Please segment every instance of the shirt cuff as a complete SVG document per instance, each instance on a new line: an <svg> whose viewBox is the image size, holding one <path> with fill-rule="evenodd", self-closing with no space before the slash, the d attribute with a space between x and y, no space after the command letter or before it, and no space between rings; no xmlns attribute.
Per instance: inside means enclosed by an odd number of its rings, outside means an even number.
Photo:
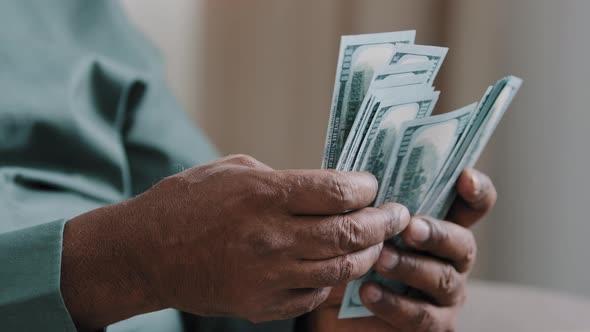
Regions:
<svg viewBox="0 0 590 332"><path fill-rule="evenodd" d="M56 331L77 332L76 328L63 300L60 289L60 281L63 231L66 220L62 219L7 233L0 233L0 315L1 329L8 331Z"/></svg>

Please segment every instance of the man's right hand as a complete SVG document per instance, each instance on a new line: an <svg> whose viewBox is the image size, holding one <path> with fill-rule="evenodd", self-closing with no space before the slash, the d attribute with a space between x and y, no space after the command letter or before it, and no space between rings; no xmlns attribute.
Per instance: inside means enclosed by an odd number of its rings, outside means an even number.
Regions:
<svg viewBox="0 0 590 332"><path fill-rule="evenodd" d="M366 273L379 257L383 241L401 232L409 223L409 213L402 205L388 204L377 208L367 207L374 199L377 191L377 181L368 173L339 172L328 170L298 170L276 171L248 156L231 156L208 164L190 169L161 181L145 193L131 200L105 208L104 217L117 220L110 223L117 235L116 252L127 257L123 269L128 270L134 281L123 284L136 286L132 294L151 303L143 308L150 310L171 307L203 316L229 316L247 319L255 322L295 317L313 309L326 299L332 286L357 278ZM102 218L98 209L68 222L64 235L64 261L61 274L68 274L67 266L79 266L75 256L67 253L76 250L76 235L87 234L83 229ZM68 297L67 285L62 280L62 291L70 312L76 318L68 302L77 292ZM100 323L84 324L77 320L80 326L99 327ZM103 326L113 322L105 319Z"/></svg>

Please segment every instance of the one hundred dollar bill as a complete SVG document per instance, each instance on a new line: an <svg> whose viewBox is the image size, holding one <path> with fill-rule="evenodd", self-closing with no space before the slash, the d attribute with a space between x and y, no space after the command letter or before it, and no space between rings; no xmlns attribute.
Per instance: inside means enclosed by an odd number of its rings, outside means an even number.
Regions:
<svg viewBox="0 0 590 332"><path fill-rule="evenodd" d="M426 82L431 85L436 77L448 52L448 48L444 47L440 47L420 45L397 45L395 49L395 53L392 57L390 64L400 64L422 62L429 62L433 64L432 70L428 74L428 78Z"/></svg>
<svg viewBox="0 0 590 332"><path fill-rule="evenodd" d="M472 104L456 111L436 116L413 120L406 122L400 131L399 138L393 149L394 153L384 164L388 165L385 179L381 187L382 191L377 199L377 205L390 201L399 196L399 192L393 190L401 187L394 184L409 181L415 185L408 200L418 200L422 192L429 184L429 179L434 179L463 131L476 105ZM348 283L339 314L339 318L363 317L372 315L364 306L360 300L358 293L361 284L367 281L379 282L396 293L401 293L405 290L405 286L394 280L386 280L372 270L363 277ZM408 168L401 168L403 164Z"/></svg>
<svg viewBox="0 0 590 332"><path fill-rule="evenodd" d="M415 31L403 31L398 32L351 36L343 36L341 42L334 89L331 111L322 164L323 168L335 168L350 128L372 80L376 70L390 61L394 53L394 44L413 44L415 39Z"/></svg>
<svg viewBox="0 0 590 332"><path fill-rule="evenodd" d="M420 207L418 212L442 218L446 215L455 196L455 184L463 169L474 166L494 131L522 84L522 79L513 76L509 76L500 80L486 92L471 123L469 128L464 134L460 142L453 153L453 158L448 163L429 194Z"/></svg>
<svg viewBox="0 0 590 332"><path fill-rule="evenodd" d="M359 112L351 128L338 163L338 168L342 170L347 170L355 161L365 135L376 111L378 106L374 105L379 101L374 96L380 90L394 87L409 86L416 84L428 84L430 87L441 67L449 48L419 45L400 45L395 45L395 52L390 61L388 66L381 68L372 81ZM419 64L428 65L428 67L414 67L412 71L407 73L402 72L402 68L410 68ZM392 91L390 95L404 97L401 91ZM423 70L417 71L418 68Z"/></svg>
<svg viewBox="0 0 590 332"><path fill-rule="evenodd" d="M393 160L390 160L386 173L388 177L384 179L377 201L379 205L388 202L397 202L406 206L413 216L420 204L429 191L432 185L445 164L457 142L465 130L477 105L475 103L452 112L407 122L402 129L402 135L398 141Z"/></svg>
<svg viewBox="0 0 590 332"><path fill-rule="evenodd" d="M369 126L373 121L378 111L382 106L384 102L400 102L405 99L407 101L418 96L427 94L431 97L434 92L434 88L426 84L421 84L417 85L412 85L385 87L373 90L371 97L364 102L363 107L359 112L357 119L360 122L364 122L364 124L354 124L349 135L350 136L357 134L364 137L368 134ZM353 170L354 163L358 154L360 147L355 147L353 152L353 140L349 139L346 143L337 166L337 170ZM364 138L356 142L360 144L366 140ZM363 126L363 133L357 133ZM364 119L360 119L361 115Z"/></svg>
<svg viewBox="0 0 590 332"><path fill-rule="evenodd" d="M418 62L420 63L397 64L385 66L381 70L374 78L367 94L360 107L356 117L352 124L337 164L337 169L344 170L353 162L357 152L359 142L366 133L366 127L371 120L378 107L380 100L379 96L392 95L402 96L409 91L424 86L429 77L428 73L432 71L433 64L428 62ZM394 89L403 87L411 89L404 89L400 92Z"/></svg>
<svg viewBox="0 0 590 332"><path fill-rule="evenodd" d="M448 48L418 45L414 45L415 31L342 37L329 125L322 167L347 171L367 171L375 175L379 182L379 191L373 204L377 206L387 202L397 202L407 206L411 214L427 214L439 218L443 218L455 196L455 182L464 168L473 166L523 81L511 76L500 80L486 91L481 101L452 112L436 116L430 116L440 93L432 85L447 53ZM371 312L364 307L359 296L359 287L366 281L378 282L395 293L406 294L409 288L397 281L385 279L372 270L359 279L351 282L347 286L338 318L372 316ZM406 247L401 238L395 237L388 242L401 248Z"/></svg>
<svg viewBox="0 0 590 332"><path fill-rule="evenodd" d="M400 135L400 130L404 123L413 120L430 116L439 96L439 92L435 92L427 90L403 97L394 98L381 102L380 106L373 119L366 136L362 143L359 153L352 168L355 171L366 171L372 173L377 179L380 184L382 180L386 169L386 161L391 159L390 153L392 153L397 139Z"/></svg>

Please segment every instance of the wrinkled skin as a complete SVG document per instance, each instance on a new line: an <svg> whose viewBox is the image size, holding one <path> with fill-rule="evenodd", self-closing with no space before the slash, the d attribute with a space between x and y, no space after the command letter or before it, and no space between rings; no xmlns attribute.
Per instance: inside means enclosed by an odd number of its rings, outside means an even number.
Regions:
<svg viewBox="0 0 590 332"><path fill-rule="evenodd" d="M162 180L144 194L125 202L89 212L68 222L64 235L64 242L62 291L69 310L80 328L98 328L139 313L171 307L203 316L226 316L244 318L255 322L291 318L310 311L326 300L332 287L359 277L368 271L380 256L384 240L397 234L407 227L410 217L406 208L398 204L387 204L377 208L367 207L375 198L377 190L376 178L367 173L340 172L328 170L298 170L276 171L248 156L231 156L224 159L190 169Z"/></svg>
<svg viewBox="0 0 590 332"><path fill-rule="evenodd" d="M376 260L382 247L381 242L386 237L399 232L408 224L409 216L403 207L393 204L377 209L365 208L374 198L376 191L375 179L368 174L348 174L329 171L277 171L249 157L237 156L192 169L164 180L138 200L148 205L156 204L153 209L157 231L153 240L157 245L151 256L162 263L146 270L157 283L154 289L163 290L159 297L165 305L207 316L230 316L260 321L293 317L310 311L326 299L330 291L329 287L363 275ZM349 214L343 212L360 209ZM166 196L175 199L168 202Z"/></svg>
<svg viewBox="0 0 590 332"><path fill-rule="evenodd" d="M467 277L473 266L476 255L476 242L469 228L489 212L495 203L497 195L494 186L488 177L481 173L468 168L462 173L457 185L459 195L447 217L448 221L439 220L426 216L415 216L401 235L412 251L399 249L386 245L374 267L384 277L400 281L411 286L415 290L406 296L396 295L374 283L365 283L360 290L361 299L368 309L374 313L374 317L338 320L337 316L344 291L345 284L336 287L327 301L308 316L309 330L321 332L346 332L350 331L377 332L385 331L410 332L442 332L455 331L457 316L465 299L465 285Z"/></svg>

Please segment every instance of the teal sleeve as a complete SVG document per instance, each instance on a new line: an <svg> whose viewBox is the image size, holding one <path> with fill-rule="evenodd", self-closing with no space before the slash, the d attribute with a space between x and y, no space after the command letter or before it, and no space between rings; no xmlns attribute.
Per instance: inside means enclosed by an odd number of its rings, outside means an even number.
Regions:
<svg viewBox="0 0 590 332"><path fill-rule="evenodd" d="M60 289L62 242L63 229L66 220L85 211L99 207L104 203L83 196L59 186L59 182L51 182L50 177L44 177L42 172L35 173L15 168L0 168L0 331L75 331L75 327L62 299Z"/></svg>
<svg viewBox="0 0 590 332"><path fill-rule="evenodd" d="M62 233L65 221L63 219L30 227L16 231L0 234L0 281L2 285L0 295L0 304L1 330L6 331L77 331L66 309L60 294L60 269L62 237Z"/></svg>
<svg viewBox="0 0 590 332"><path fill-rule="evenodd" d="M75 331L74 326L61 297L59 285L63 226L66 220L90 210L127 199L144 191L164 177L215 158L217 154L204 136L180 109L166 86L158 53L129 24L115 0L94 1L62 0L58 2L39 0L0 1L0 167L0 331ZM108 327L108 332L151 331L180 331L182 327L179 313L173 309L135 317ZM235 319L199 318L191 321L205 331L289 331L293 321L275 322L258 325Z"/></svg>
<svg viewBox="0 0 590 332"><path fill-rule="evenodd" d="M159 55L128 25L116 1L92 1L62 0L56 3L38 0L0 2L0 171L0 331L74 331L74 326L60 294L61 255L64 223L73 217L93 209L129 198L163 177L179 169L213 158L213 150L176 105L163 83ZM182 323L178 312L169 310L135 317L109 327L108 331L180 331ZM194 143L178 143L183 136L186 140L202 140ZM190 152L182 152L189 144L194 149ZM167 123L178 128L167 129Z"/></svg>

